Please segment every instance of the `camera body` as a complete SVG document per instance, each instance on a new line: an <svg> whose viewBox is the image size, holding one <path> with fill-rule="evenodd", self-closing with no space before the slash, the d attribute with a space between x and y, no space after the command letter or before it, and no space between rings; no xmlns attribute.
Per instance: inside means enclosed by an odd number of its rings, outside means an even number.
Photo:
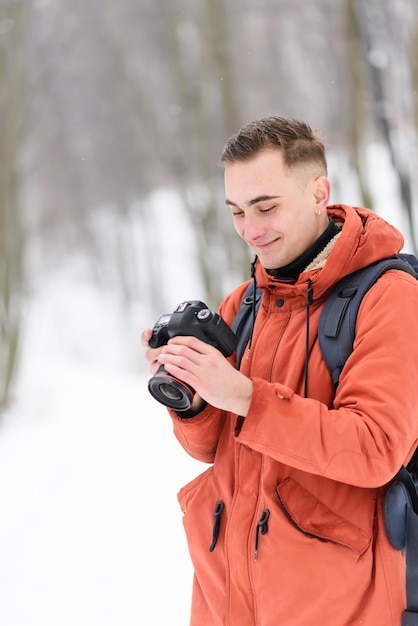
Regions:
<svg viewBox="0 0 418 626"><path fill-rule="evenodd" d="M152 330L152 336L149 342L150 347L156 348L165 345L172 338L176 336L193 336L216 348L226 357L230 356L236 349L238 340L236 335L220 316L208 308L206 304L200 301L186 301L179 304L172 314L164 314L157 321ZM164 366L160 366L155 375L149 380L148 388L152 396L161 403L177 411L184 411L190 408L195 391L185 383L175 378L166 372Z"/></svg>

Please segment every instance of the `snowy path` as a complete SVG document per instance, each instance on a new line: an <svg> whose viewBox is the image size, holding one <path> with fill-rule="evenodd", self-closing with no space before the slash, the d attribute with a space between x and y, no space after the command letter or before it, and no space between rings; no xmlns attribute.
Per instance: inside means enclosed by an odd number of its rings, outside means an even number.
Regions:
<svg viewBox="0 0 418 626"><path fill-rule="evenodd" d="M171 423L164 409L147 393L145 377L102 364L69 358L59 350L42 350L40 334L30 331L15 405L0 419L0 626L188 626L192 570L183 533L181 515L176 496L179 487L206 467L187 457L172 435ZM57 337L57 329L49 329Z"/></svg>

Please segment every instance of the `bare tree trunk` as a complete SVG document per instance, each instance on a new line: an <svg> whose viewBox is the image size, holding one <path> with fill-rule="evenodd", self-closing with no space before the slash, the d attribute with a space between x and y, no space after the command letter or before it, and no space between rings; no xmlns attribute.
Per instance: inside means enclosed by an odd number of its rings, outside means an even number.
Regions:
<svg viewBox="0 0 418 626"><path fill-rule="evenodd" d="M348 109L350 117L349 132L349 149L351 158L358 180L361 196L361 203L373 210L373 204L368 183L369 178L364 157L365 143L365 136L367 125L365 106L366 86L365 82L364 59L362 53L362 45L355 5L355 0L346 0L345 9L346 38L348 63L352 87L350 91L351 99Z"/></svg>
<svg viewBox="0 0 418 626"><path fill-rule="evenodd" d="M394 112L390 110L388 89L408 90L408 83L395 81L397 68L392 72L393 77L390 83L387 77L388 71L388 62L380 59L380 47L384 41L387 47L386 56L390 52L393 59L392 64L396 64L396 60L399 59L399 49L403 46L403 42L399 40L399 24L394 34L388 26L394 16L391 13L391 6L383 2L366 3L354 0L354 10L353 15L357 15L357 23L363 55L366 60L373 106L372 107L373 121L389 153L392 166L397 177L402 208L407 217L414 253L418 254L417 241L413 216L412 182L408 160L403 147L406 141L401 142L394 137L397 130L394 126ZM396 119L406 118L404 110L397 110ZM407 64L407 59L401 50L402 65Z"/></svg>
<svg viewBox="0 0 418 626"><path fill-rule="evenodd" d="M249 256L245 246L234 233L229 211L224 203L222 179L223 172L216 167L224 143L239 127L242 113L239 101L237 80L228 43L231 37L229 15L224 3L218 0L203 0L194 18L199 39L199 65L188 55L187 44L179 35L181 30L176 20L178 14L167 11L167 5L162 1L172 40L172 48L175 53L175 84L180 102L191 103L190 109L180 119L180 135L187 139L183 156L184 165L178 178L180 194L196 234L198 248L200 252L198 259L200 271L211 306L216 306L232 285L226 283L225 277L233 275L236 284L249 275ZM200 191L194 192L196 181Z"/></svg>
<svg viewBox="0 0 418 626"><path fill-rule="evenodd" d="M23 118L23 89L25 77L25 62L24 58L25 42L24 34L27 16L27 3L13 5L6 10L0 11L0 21L6 33L2 33L0 41L0 81L2 88L0 95L0 240L0 408L5 404L16 369L20 328L23 285L22 269L23 239L19 212L17 164L18 164L20 138Z"/></svg>

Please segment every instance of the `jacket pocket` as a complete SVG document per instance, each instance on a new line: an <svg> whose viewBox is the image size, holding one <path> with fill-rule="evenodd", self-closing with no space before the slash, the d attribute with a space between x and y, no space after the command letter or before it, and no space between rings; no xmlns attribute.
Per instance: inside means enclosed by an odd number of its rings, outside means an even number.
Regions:
<svg viewBox="0 0 418 626"><path fill-rule="evenodd" d="M183 514L183 522L192 558L195 551L213 553L224 530L225 502L221 495L212 466L202 474L198 476L179 491L178 498Z"/></svg>
<svg viewBox="0 0 418 626"><path fill-rule="evenodd" d="M196 498L200 493L204 483L208 481L213 475L214 469L212 465L205 471L197 476L190 482L181 488L177 495L179 503L181 507L183 513L185 516L190 507L194 502Z"/></svg>
<svg viewBox="0 0 418 626"><path fill-rule="evenodd" d="M363 530L351 522L345 519L330 509L313 494L292 478L289 478L275 488L281 506L291 523L304 534L316 539L333 543L348 548L358 555L362 555L370 545L371 537Z"/></svg>

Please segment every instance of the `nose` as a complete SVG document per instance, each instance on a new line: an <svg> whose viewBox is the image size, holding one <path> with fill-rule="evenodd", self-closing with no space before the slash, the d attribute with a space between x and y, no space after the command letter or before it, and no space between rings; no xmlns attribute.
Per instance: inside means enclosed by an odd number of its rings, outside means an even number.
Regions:
<svg viewBox="0 0 418 626"><path fill-rule="evenodd" d="M247 214L244 219L244 223L243 234L244 239L248 241L255 241L264 235L265 230L257 216Z"/></svg>

